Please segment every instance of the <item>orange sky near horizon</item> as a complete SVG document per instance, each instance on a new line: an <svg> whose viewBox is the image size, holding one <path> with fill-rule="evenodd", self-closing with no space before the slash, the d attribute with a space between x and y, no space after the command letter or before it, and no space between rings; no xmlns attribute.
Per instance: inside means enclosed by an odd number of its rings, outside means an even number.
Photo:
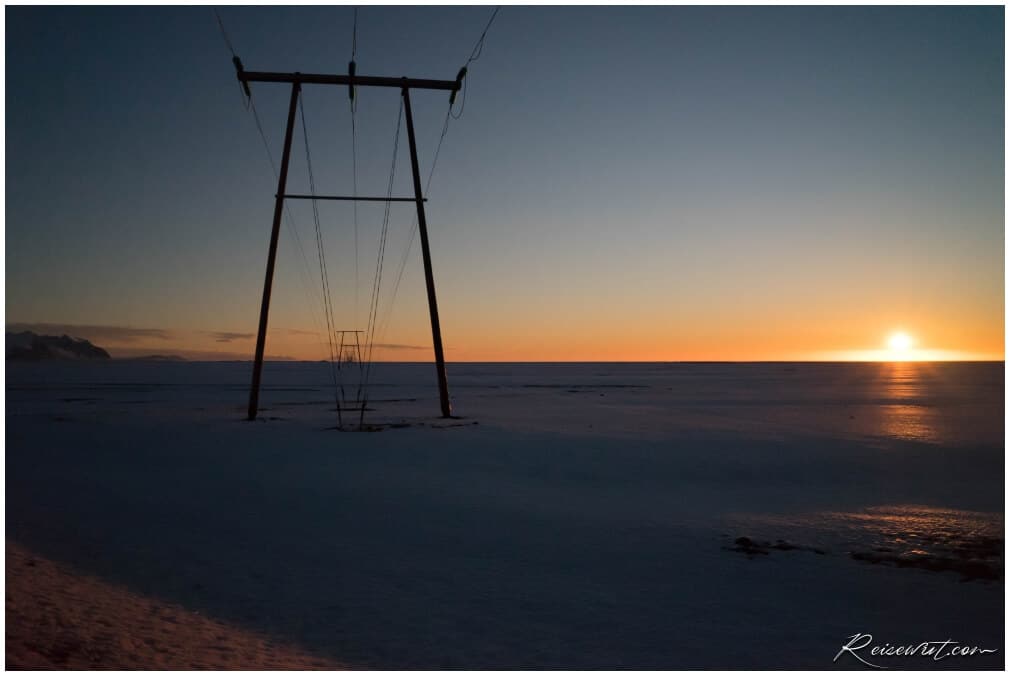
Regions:
<svg viewBox="0 0 1010 676"><path fill-rule="evenodd" d="M736 333L730 325L715 331L710 325L692 325L678 330L673 326L657 325L652 333L629 334L616 325L600 325L595 332L572 330L566 324L518 327L514 332L482 332L458 319L443 321L447 361L551 362L562 361L916 361L1004 360L1002 326L974 332L962 327L908 323L881 323L866 327L843 326L833 330L798 320L791 323L743 327ZM109 350L113 357L175 355L194 360L251 360L256 340L253 333L194 331L166 331L154 336L118 336L113 326L105 337L99 327L27 324L8 327L84 337ZM268 359L321 360L329 356L325 335L312 330L277 327L269 331L266 350ZM429 327L412 322L411 330L377 343L373 357L378 361L433 361ZM887 343L896 333L908 334L913 344L898 352Z"/></svg>
<svg viewBox="0 0 1010 676"><path fill-rule="evenodd" d="M716 264L694 270L659 264L653 252L645 252L614 281L588 273L565 278L526 268L505 286L483 284L495 271L451 261L436 270L443 339L447 361L767 361L1004 360L1005 345L1001 252L974 268L911 269L896 262L873 261L878 271L869 276L870 263L864 260L861 275L846 279L845 268L825 268L817 278L787 259L769 274L738 261L731 267L719 256ZM121 357L169 354L191 359L252 359L263 272L251 269L244 277L245 286L229 285L234 301L225 304L216 288L159 295L156 317L148 316L150 304L141 308L148 320L122 325L112 307L100 318L74 309L68 324L8 323L8 328L81 336ZM305 294L291 247L282 247L271 309L266 357L317 361L328 357L323 316ZM383 361L432 361L431 334L420 264L408 268L395 307L382 309L374 358ZM353 293L333 293L334 313L340 328L365 328L365 320L354 321ZM888 338L897 331L908 334L914 342L907 354L897 355L887 347ZM364 299L357 309L358 316L365 314Z"/></svg>

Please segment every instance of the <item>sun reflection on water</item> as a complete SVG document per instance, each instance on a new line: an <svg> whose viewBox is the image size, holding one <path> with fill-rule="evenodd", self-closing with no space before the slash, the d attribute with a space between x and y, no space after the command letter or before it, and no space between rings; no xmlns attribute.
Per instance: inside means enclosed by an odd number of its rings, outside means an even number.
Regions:
<svg viewBox="0 0 1010 676"><path fill-rule="evenodd" d="M927 395L925 381L935 369L935 364L897 361L881 364L881 378L883 382L885 403L880 406L881 416L881 435L912 441L938 443L941 439L936 422L937 412L926 403Z"/></svg>

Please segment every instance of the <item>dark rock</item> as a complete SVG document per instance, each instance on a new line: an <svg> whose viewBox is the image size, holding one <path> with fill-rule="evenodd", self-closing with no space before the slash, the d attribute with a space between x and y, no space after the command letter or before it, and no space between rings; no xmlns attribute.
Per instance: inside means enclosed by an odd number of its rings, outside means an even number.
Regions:
<svg viewBox="0 0 1010 676"><path fill-rule="evenodd" d="M827 554L824 550L814 547L794 544L781 539L776 540L774 544L762 541L752 539L745 536L734 539L734 547L726 548L731 551L735 551L749 555L747 556L765 555L769 554L771 550L786 551L807 551L822 555Z"/></svg>
<svg viewBox="0 0 1010 676"><path fill-rule="evenodd" d="M759 555L768 555L768 543L759 542L745 536L734 539L734 547L729 548L730 550L746 554L751 557Z"/></svg>
<svg viewBox="0 0 1010 676"><path fill-rule="evenodd" d="M59 336L45 336L36 334L30 331L26 331L18 333L6 333L6 356L7 360L28 361L65 360L107 360L111 357L108 352L84 339L74 339L67 335Z"/></svg>

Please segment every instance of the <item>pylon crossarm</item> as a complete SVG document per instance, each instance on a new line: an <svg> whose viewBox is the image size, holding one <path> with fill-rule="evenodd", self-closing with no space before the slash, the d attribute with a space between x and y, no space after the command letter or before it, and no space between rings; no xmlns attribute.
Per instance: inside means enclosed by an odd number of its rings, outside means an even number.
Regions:
<svg viewBox="0 0 1010 676"><path fill-rule="evenodd" d="M358 87L367 86L441 90L455 92L460 89L462 77L456 80L440 80L399 77L388 77L324 74L246 71L241 66L241 62L236 62L237 78L245 85L251 82L260 82L339 85Z"/></svg>

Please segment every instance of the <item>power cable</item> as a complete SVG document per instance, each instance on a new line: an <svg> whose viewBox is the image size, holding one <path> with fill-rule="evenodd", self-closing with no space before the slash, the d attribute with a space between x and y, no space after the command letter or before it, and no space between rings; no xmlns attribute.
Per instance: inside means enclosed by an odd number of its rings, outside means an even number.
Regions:
<svg viewBox="0 0 1010 676"><path fill-rule="evenodd" d="M310 297L322 304L322 299L314 294L314 285L309 283L310 268L306 254L297 230L297 226L289 205L285 202L285 225L294 240L302 262L302 266L299 270L299 277L303 288ZM247 96L240 83L240 89L245 109L252 112L256 127L276 181L278 177L278 171L257 110L251 95ZM234 61L238 58L219 12L216 8L212 8L223 40ZM313 306L310 302L308 306L311 319L317 330L317 338L322 330L321 324Z"/></svg>
<svg viewBox="0 0 1010 676"><path fill-rule="evenodd" d="M363 419L368 397L368 388L374 349L374 341L378 312L383 268L391 205L391 200L395 177L395 172L400 134L404 109L403 100L401 96L393 147L393 153L387 190L387 199L385 203L385 208L375 272L369 318L366 334L366 349L367 359L362 387L361 408L361 414L359 420L359 427L363 425Z"/></svg>
<svg viewBox="0 0 1010 676"><path fill-rule="evenodd" d="M332 307L332 297L328 277L328 271L317 202L315 198L316 192L305 113L304 93L299 108L302 122L304 143L308 172L312 208L314 221L320 272L321 284L323 288L327 323L327 335L330 352L330 364L338 417L338 425L342 426L342 411L341 401L342 387L338 382L334 360L334 315Z"/></svg>
<svg viewBox="0 0 1010 676"><path fill-rule="evenodd" d="M416 234L418 224L416 214L412 223L408 240L408 244L401 259L396 280L380 333L380 340L385 335L395 302L402 277ZM446 116L426 182L424 196L428 195L432 179L438 160L441 148L448 130L450 117L459 120L465 107L468 78L463 77L463 95L459 113L453 113L453 107L451 101ZM476 42L461 72L465 73L467 68L481 57L488 32L502 7L496 6L488 21Z"/></svg>

